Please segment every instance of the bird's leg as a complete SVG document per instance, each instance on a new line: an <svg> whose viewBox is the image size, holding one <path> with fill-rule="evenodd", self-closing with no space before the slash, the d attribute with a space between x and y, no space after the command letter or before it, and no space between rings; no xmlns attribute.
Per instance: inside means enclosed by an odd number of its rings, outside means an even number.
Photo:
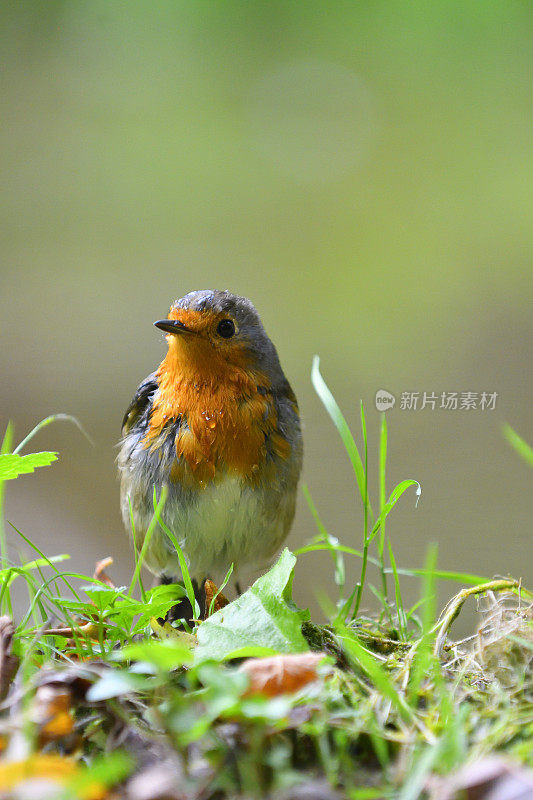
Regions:
<svg viewBox="0 0 533 800"><path fill-rule="evenodd" d="M187 597L182 597L167 611L162 623L167 622L171 623L181 620L185 620L189 625L193 615L192 612L191 605ZM170 576L162 573L159 577L159 585L179 584L178 578L174 576Z"/></svg>
<svg viewBox="0 0 533 800"><path fill-rule="evenodd" d="M204 619L206 612L206 592L205 587L206 579L202 580L199 587L197 582L194 578L192 581L195 597L199 607L199 618Z"/></svg>
<svg viewBox="0 0 533 800"><path fill-rule="evenodd" d="M164 621L173 622L181 619L185 620L188 625L192 627L196 618L192 608L188 597L182 597L175 605L170 608L165 617ZM197 580L193 578L192 582L195 599L199 607L199 618L202 619L205 615L205 605L206 601L205 586L205 579L199 587ZM160 585L168 585L172 583L178 583L177 579L162 574L159 579Z"/></svg>
<svg viewBox="0 0 533 800"><path fill-rule="evenodd" d="M239 597L242 595L242 591L239 580L236 580L234 586L235 584L235 590L238 597Z"/></svg>
<svg viewBox="0 0 533 800"><path fill-rule="evenodd" d="M176 583L178 583L178 581L176 577L170 576L165 574L161 574L158 579L158 585L168 585Z"/></svg>

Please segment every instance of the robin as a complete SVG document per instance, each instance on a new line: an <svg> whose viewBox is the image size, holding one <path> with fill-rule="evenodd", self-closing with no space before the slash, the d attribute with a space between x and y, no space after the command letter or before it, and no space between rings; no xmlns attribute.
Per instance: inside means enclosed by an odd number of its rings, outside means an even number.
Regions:
<svg viewBox="0 0 533 800"><path fill-rule="evenodd" d="M122 517L128 531L133 518L136 543L139 549L154 513L153 500L154 486L158 497L166 484L168 492L161 519L175 535L187 559L190 575L200 586L206 576L218 583L232 564L235 581L241 571L259 572L270 564L287 535L294 516L297 485L302 463L302 440L297 400L281 368L275 347L268 336L251 301L225 291L205 290L190 292L173 304L167 317L153 324L165 333L169 351L157 369L140 384L124 416L119 463ZM146 566L166 582L181 574L177 553L164 531L157 527L146 551Z"/></svg>

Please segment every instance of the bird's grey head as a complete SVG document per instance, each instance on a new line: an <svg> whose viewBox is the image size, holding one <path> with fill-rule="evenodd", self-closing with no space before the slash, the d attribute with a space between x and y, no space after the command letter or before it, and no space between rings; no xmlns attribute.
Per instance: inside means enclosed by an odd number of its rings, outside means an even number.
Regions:
<svg viewBox="0 0 533 800"><path fill-rule="evenodd" d="M208 341L215 350L229 360L245 353L254 368L267 375L274 387L279 387L285 381L276 350L263 327L260 317L251 301L244 297L235 295L225 290L199 290L190 292L172 304L167 320L161 320L155 324L167 333L192 334L184 337L192 342L197 341L195 334Z"/></svg>

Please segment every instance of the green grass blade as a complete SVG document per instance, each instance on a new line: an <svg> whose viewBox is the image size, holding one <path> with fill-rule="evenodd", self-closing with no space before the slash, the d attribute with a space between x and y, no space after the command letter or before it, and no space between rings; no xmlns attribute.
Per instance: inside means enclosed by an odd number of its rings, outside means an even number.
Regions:
<svg viewBox="0 0 533 800"><path fill-rule="evenodd" d="M383 411L381 415L380 435L379 458L379 484L380 532L380 536L378 544L378 552L380 564L380 570L382 582L382 591L385 602L383 608L387 608L388 587L387 586L387 575L385 571L384 553L385 549L385 538L386 518L383 514L386 502L386 466L387 454L388 434L386 416Z"/></svg>
<svg viewBox="0 0 533 800"><path fill-rule="evenodd" d="M413 724L415 719L414 713L407 703L405 699L397 690L385 670L377 660L360 642L349 629L338 626L339 636L348 654L359 667L364 671L381 694L390 700L406 724Z"/></svg>
<svg viewBox="0 0 533 800"><path fill-rule="evenodd" d="M312 552L320 552L327 551L333 548L337 551L360 558L363 558L363 551L337 543L333 536L331 537L329 545L322 542L312 542L293 551L296 556ZM434 575L438 579L471 585L477 585L489 581L490 577L467 573L444 570L435 570ZM423 576L427 571L423 568L416 568L386 567L385 571L387 575L395 574L410 577L418 577ZM368 555L368 561L379 568L380 564L380 560Z"/></svg>
<svg viewBox="0 0 533 800"><path fill-rule="evenodd" d="M350 800L384 800L386 795L384 788L373 788L366 787L362 788L349 789L346 796ZM371 730L370 736L376 755L382 764L382 754L375 745L381 740L385 746L384 740L380 739L378 735L374 735Z"/></svg>
<svg viewBox="0 0 533 800"><path fill-rule="evenodd" d="M173 544L177 554L188 599L191 605L192 612L195 619L199 619L200 611L196 598L190 575L185 557L181 547L175 535L164 522L161 517L161 510L158 504L155 510L155 515L160 526L163 531ZM162 488L166 498L167 486ZM155 507L156 494L154 485L154 505Z"/></svg>
<svg viewBox="0 0 533 800"><path fill-rule="evenodd" d="M306 484L302 484L302 490L310 510L327 550L329 551L335 565L334 575L336 584L339 588L339 601L342 595L345 583L345 565L342 553L336 546L339 542L336 538L331 536L322 522L312 498L309 490Z"/></svg>
<svg viewBox="0 0 533 800"><path fill-rule="evenodd" d="M134 564L134 571L137 567L138 557L136 534L133 510L131 498L128 494L128 503L130 519L131 531L133 542ZM143 585L141 572L139 571L138 581L142 597L145 597L145 590Z"/></svg>
<svg viewBox="0 0 533 800"><path fill-rule="evenodd" d="M368 444L366 422L363 403L361 400L360 405L360 415L364 449L364 496L363 500L364 504L364 540L366 541L367 537L369 509L368 484Z"/></svg>
<svg viewBox="0 0 533 800"><path fill-rule="evenodd" d="M0 581L2 584L2 593L5 589L9 589L15 580L26 572L35 569L40 570L41 567L48 566L48 562L44 559L36 559L36 560L29 562L18 568L13 565L6 569L0 571ZM61 554L59 555L50 557L49 561L56 564L70 559L70 556L66 554Z"/></svg>
<svg viewBox="0 0 533 800"><path fill-rule="evenodd" d="M380 512L380 514L373 527L369 538L370 542L374 538L382 526L392 509L407 489L414 485L417 485L416 496L417 497L415 507L418 505L418 500L421 494L421 487L419 482L413 479L407 479L400 482L393 490L387 501Z"/></svg>
<svg viewBox="0 0 533 800"><path fill-rule="evenodd" d="M437 745L422 750L420 756L416 761L414 766L407 778L398 796L397 800L418 800L423 794L424 785L427 781L428 776L439 757L441 748Z"/></svg>
<svg viewBox="0 0 533 800"><path fill-rule="evenodd" d="M17 453L43 428L56 421L68 421L73 423L94 447L94 442L78 420L73 416L67 414L59 413L47 417L38 423L22 441L18 445L13 452Z"/></svg>
<svg viewBox="0 0 533 800"><path fill-rule="evenodd" d="M414 702L424 678L428 674L433 657L432 652L432 645L436 634L432 631L436 615L436 585L435 570L437 562L438 549L435 544L429 547L427 555L425 573L422 577L422 636L418 644L412 663L409 687L409 697Z"/></svg>
<svg viewBox="0 0 533 800"><path fill-rule="evenodd" d="M4 481L0 480L0 566L7 564L7 542L4 519L4 497L5 485ZM0 447L0 455L6 455L10 453L12 448L14 432L13 422L9 421Z"/></svg>
<svg viewBox="0 0 533 800"><path fill-rule="evenodd" d="M524 648L533 652L533 641L530 641L523 638L514 634L507 634L507 638Z"/></svg>
<svg viewBox="0 0 533 800"><path fill-rule="evenodd" d="M366 578L366 573L368 558L368 548L370 540L368 536L368 514L369 510L368 487L368 452L366 422L362 400L360 405L361 423L364 447L364 496L363 500L364 506L363 556L362 560L360 580L359 580L353 614L353 618L357 617L359 610Z"/></svg>
<svg viewBox="0 0 533 800"><path fill-rule="evenodd" d="M61 577L70 588L70 583L66 580L66 576L73 578L86 579L88 577L75 572L59 572L38 585L31 575L27 574L24 575L26 582L34 587L36 592L32 602L25 616L18 627L21 631L25 629L31 616L33 615L35 605L43 596L59 613L57 618L61 619L61 614L63 614L69 626L75 629L78 627L75 622L61 597L56 597L48 591L49 586ZM92 612L95 607L87 605ZM81 604L82 602L78 596L77 598Z"/></svg>
<svg viewBox="0 0 533 800"><path fill-rule="evenodd" d="M368 719L369 735L376 755L380 763L382 770L387 770L390 760L389 748L386 739L383 735L383 731L380 726L376 718L375 714L371 714ZM383 796L381 792L372 796L383 799ZM350 800L359 795L350 794ZM358 796L363 799L364 794Z"/></svg>
<svg viewBox="0 0 533 800"><path fill-rule="evenodd" d="M474 574L440 570L434 570L434 578L472 585L478 585L486 582L491 579L486 576L474 575ZM403 575L411 577L417 577L425 575L427 570L423 568L396 568L397 575ZM386 569L387 574L391 574L395 571L390 568Z"/></svg>
<svg viewBox="0 0 533 800"><path fill-rule="evenodd" d="M330 541L327 545L321 541L316 542L312 542L293 551L296 556L310 552L315 552L326 551L332 548L340 552L362 558L364 552L338 543L334 537L331 537ZM369 556L368 560L376 565L379 565L378 560Z"/></svg>
<svg viewBox="0 0 533 800"><path fill-rule="evenodd" d="M302 490L309 508L314 519L322 539L325 543L329 543L331 538L319 515L307 485L305 482L302 486Z"/></svg>
<svg viewBox="0 0 533 800"><path fill-rule="evenodd" d="M533 466L533 449L509 424L505 423L503 426L503 434L507 441L520 456L531 466Z"/></svg>
<svg viewBox="0 0 533 800"><path fill-rule="evenodd" d="M333 624L338 623L345 624L348 617L351 619L356 616L355 612L351 614L350 611L359 589L359 584L357 584L346 600L337 604L338 610Z"/></svg>
<svg viewBox="0 0 533 800"><path fill-rule="evenodd" d="M168 492L167 487L163 486L160 498L155 507L154 513L151 520L145 535L142 547L136 562L133 576L128 591L128 595L131 596L135 587L140 577L140 572L152 537L159 522L161 512L165 504ZM146 595L142 586L140 585L143 602L146 602Z"/></svg>
<svg viewBox="0 0 533 800"><path fill-rule="evenodd" d="M389 556L392 568L392 572L394 580L395 598L398 621L399 631L401 637L405 642L407 638L407 622L402 599L401 590L397 568L391 544L389 539L388 544Z"/></svg>
<svg viewBox="0 0 533 800"><path fill-rule="evenodd" d="M364 503L365 494L364 485L365 487L364 467L356 445L347 423L333 395L324 380L319 370L319 365L320 361L319 356L315 355L313 361L311 376L312 383L316 392L326 409L340 435L353 468L361 497ZM371 518L374 518L370 503L368 506Z"/></svg>
<svg viewBox="0 0 533 800"><path fill-rule="evenodd" d="M10 525L21 538L43 559L46 565L52 568L52 570L56 573L56 577L61 578L66 584L78 601L80 598L76 591L69 581L67 581L64 575L69 573L60 573L55 566L55 564L27 537L11 523L9 523Z"/></svg>
<svg viewBox="0 0 533 800"><path fill-rule="evenodd" d="M208 612L208 616L212 616L217 597L221 594L228 583L231 576L233 572L234 567L233 562L230 566L220 587L217 587L217 591L214 595L210 603Z"/></svg>
<svg viewBox="0 0 533 800"><path fill-rule="evenodd" d="M6 427L6 429L0 448L0 454L6 454L12 452L12 448L14 433L14 427L12 421L9 421Z"/></svg>

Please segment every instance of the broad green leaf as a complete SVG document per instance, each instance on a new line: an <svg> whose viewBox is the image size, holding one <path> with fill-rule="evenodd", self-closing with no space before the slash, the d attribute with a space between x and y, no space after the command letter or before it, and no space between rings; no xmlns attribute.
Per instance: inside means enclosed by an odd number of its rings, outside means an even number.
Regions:
<svg viewBox="0 0 533 800"><path fill-rule="evenodd" d="M51 452L40 452L22 456L13 453L0 454L0 481L18 478L19 474L24 474L33 472L35 468L48 465L57 459L57 453Z"/></svg>
<svg viewBox="0 0 533 800"><path fill-rule="evenodd" d="M307 611L300 610L292 603L291 588L296 557L286 548L270 571L260 578L240 597L208 618L198 629L198 645L195 656L197 662L209 659L221 660L260 652L264 655L271 654L304 652L308 650L308 645L301 631L301 624L309 616Z"/></svg>
<svg viewBox="0 0 533 800"><path fill-rule="evenodd" d="M136 690L143 684L136 675L120 670L114 669L110 669L94 684L87 690L86 697L89 702L94 702L124 695Z"/></svg>
<svg viewBox="0 0 533 800"><path fill-rule="evenodd" d="M196 635L187 632L173 627L169 621L161 623L155 616L150 619L150 626L157 639L161 641L171 641L175 643L182 643L189 651L196 646L197 642Z"/></svg>
<svg viewBox="0 0 533 800"><path fill-rule="evenodd" d="M101 784L106 787L111 787L123 780L130 774L135 766L135 761L133 757L124 751L115 751L96 756L92 762L80 770L69 783L68 787L76 797L86 797L95 796L95 786ZM97 796L104 796L99 791Z"/></svg>
<svg viewBox="0 0 533 800"><path fill-rule="evenodd" d="M93 585L83 586L79 588L86 593L90 599L99 610L102 611L113 606L114 602L118 599L119 595L125 591L126 587L111 588L106 585Z"/></svg>
<svg viewBox="0 0 533 800"><path fill-rule="evenodd" d="M134 660L152 664L160 670L169 671L190 663L192 659L192 648L180 639L166 639L144 641L128 645L110 656L115 660L124 661Z"/></svg>

